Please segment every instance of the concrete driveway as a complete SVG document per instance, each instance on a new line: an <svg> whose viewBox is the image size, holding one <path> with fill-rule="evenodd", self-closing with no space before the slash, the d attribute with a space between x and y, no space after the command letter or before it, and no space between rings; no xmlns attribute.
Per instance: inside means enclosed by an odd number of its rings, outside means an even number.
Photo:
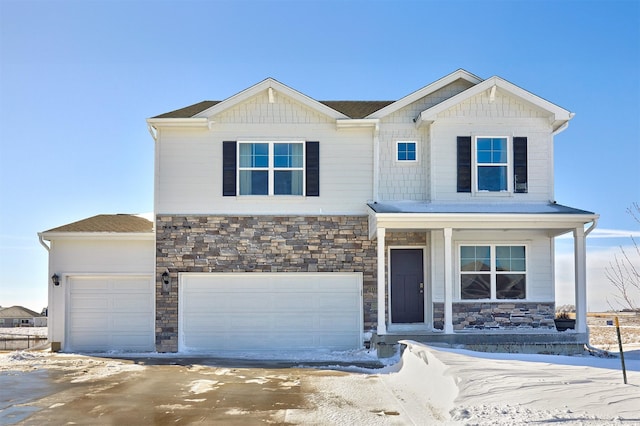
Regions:
<svg viewBox="0 0 640 426"><path fill-rule="evenodd" d="M21 371L9 370L0 371L0 389L11 389L11 394L0 397L0 424L39 425L117 425L302 424L424 424L428 419L437 420L438 416L432 416L424 402L412 401L416 396L408 395L385 374L373 372L360 373L317 368L297 368L276 362L266 362L249 366L226 360L154 358L150 359L114 359L57 355L39 363L35 361ZM425 406L417 412L416 406Z"/></svg>

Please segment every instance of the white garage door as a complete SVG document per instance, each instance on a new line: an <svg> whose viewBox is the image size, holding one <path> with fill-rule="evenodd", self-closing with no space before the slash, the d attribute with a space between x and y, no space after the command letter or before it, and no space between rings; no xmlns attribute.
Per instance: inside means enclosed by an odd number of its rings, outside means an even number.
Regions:
<svg viewBox="0 0 640 426"><path fill-rule="evenodd" d="M205 351L216 350L229 351L271 350L275 351L321 349L342 350L358 348L362 345L362 273L204 273L200 274L180 274L179 317L179 350Z"/></svg>
<svg viewBox="0 0 640 426"><path fill-rule="evenodd" d="M155 351L154 322L154 285L152 276L119 276L71 277L69 279L68 299L67 332L65 350L82 351L103 351L114 350L137 351Z"/></svg>

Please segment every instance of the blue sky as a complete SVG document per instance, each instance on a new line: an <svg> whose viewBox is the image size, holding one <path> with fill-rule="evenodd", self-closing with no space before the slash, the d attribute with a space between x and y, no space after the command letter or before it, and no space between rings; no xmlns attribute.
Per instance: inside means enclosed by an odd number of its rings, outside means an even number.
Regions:
<svg viewBox="0 0 640 426"><path fill-rule="evenodd" d="M620 244L629 245L629 235L640 232L640 226L625 212L640 196L640 2L636 1L310 1L64 1L0 0L0 306L22 305L38 311L47 304L47 252L38 242L37 232L102 213L141 213L153 210L153 143L144 119L203 100L222 100L270 76L318 100L396 100L461 67L483 78L497 75L576 114L568 129L556 137L555 154L556 201L563 204L600 213L598 229L589 238L589 308L602 309L609 287L601 272ZM571 238L558 240L559 259L557 265L560 301L572 302L563 282L571 282L571 266L566 264L566 253L572 250Z"/></svg>

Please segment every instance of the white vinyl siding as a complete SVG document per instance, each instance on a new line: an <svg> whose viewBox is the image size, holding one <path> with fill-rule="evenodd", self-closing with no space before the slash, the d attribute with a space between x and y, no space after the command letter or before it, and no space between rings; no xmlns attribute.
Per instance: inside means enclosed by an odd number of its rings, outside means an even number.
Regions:
<svg viewBox="0 0 640 426"><path fill-rule="evenodd" d="M370 129L347 129L337 130L335 124L301 123L291 123L287 125L250 124L242 126L241 135L235 126L227 125L213 126L213 130L201 129L162 129L156 148L157 163L156 168L155 212L162 214L367 214L366 202L373 198L373 145ZM285 142L298 140L319 141L320 164L320 197L293 196L260 197L258 205L254 196L222 197L222 141L284 141Z"/></svg>

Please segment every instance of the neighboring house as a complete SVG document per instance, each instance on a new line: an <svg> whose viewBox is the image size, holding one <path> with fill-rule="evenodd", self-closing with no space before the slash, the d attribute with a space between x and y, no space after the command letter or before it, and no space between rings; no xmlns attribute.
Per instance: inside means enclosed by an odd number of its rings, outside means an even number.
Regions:
<svg viewBox="0 0 640 426"><path fill-rule="evenodd" d="M317 101L275 80L267 79L223 101L206 101L146 120L155 143L155 225L133 216L100 216L39 234L50 243L50 275L56 274L59 285L50 284L50 340L60 342L63 350L127 349L165 352L234 350L347 349L362 347L367 340L382 346L406 337L427 341L475 345L531 344L528 350L548 350L548 345L581 345L587 342L585 238L595 226L598 215L555 203L553 176L553 137L565 129L574 114L496 76L483 80L461 69L397 101ZM555 306L554 237L572 232L575 245L575 301L577 317L575 333L557 333L553 323ZM135 219L140 228L105 227L112 220L123 223Z"/></svg>
<svg viewBox="0 0 640 426"><path fill-rule="evenodd" d="M11 306L13 307L0 308L0 327L47 327L47 318L36 312L21 306Z"/></svg>

